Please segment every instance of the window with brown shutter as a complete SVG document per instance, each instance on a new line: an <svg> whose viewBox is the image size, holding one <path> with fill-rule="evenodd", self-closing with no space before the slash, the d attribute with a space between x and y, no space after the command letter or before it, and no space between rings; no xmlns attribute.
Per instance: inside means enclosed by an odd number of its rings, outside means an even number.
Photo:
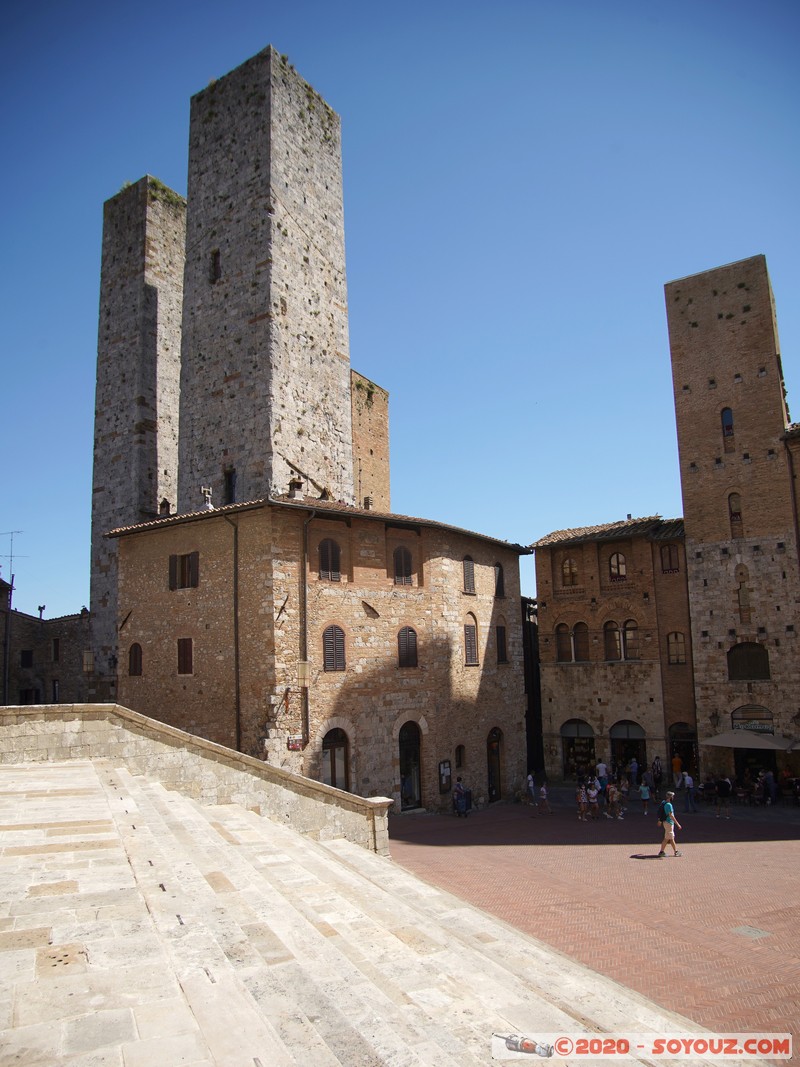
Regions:
<svg viewBox="0 0 800 1067"><path fill-rule="evenodd" d="M402 668L406 667L410 667L414 668L418 666L417 649L417 635L415 630L410 627L403 627L398 634L398 666Z"/></svg>
<svg viewBox="0 0 800 1067"><path fill-rule="evenodd" d="M412 558L410 550L404 546L400 546L394 550L393 556L394 562L394 585L412 585Z"/></svg>
<svg viewBox="0 0 800 1067"><path fill-rule="evenodd" d="M323 663L324 671L342 671L346 670L345 657L344 632L338 625L332 625L325 629L323 636Z"/></svg>
<svg viewBox="0 0 800 1067"><path fill-rule="evenodd" d="M465 556L463 560L463 592L470 594L475 594L474 561L470 556Z"/></svg>
<svg viewBox="0 0 800 1067"><path fill-rule="evenodd" d="M193 674L193 642L192 638L182 638L177 640L178 670L178 675L189 675Z"/></svg>
<svg viewBox="0 0 800 1067"><path fill-rule="evenodd" d="M326 580L338 583L341 579L340 547L337 542L329 538L320 541L319 550L319 580Z"/></svg>
<svg viewBox="0 0 800 1067"><path fill-rule="evenodd" d="M465 654L465 665L478 665L477 624L474 616L470 615L464 626Z"/></svg>
<svg viewBox="0 0 800 1067"><path fill-rule="evenodd" d="M199 586L199 551L186 554L174 554L169 556L169 589L191 588Z"/></svg>

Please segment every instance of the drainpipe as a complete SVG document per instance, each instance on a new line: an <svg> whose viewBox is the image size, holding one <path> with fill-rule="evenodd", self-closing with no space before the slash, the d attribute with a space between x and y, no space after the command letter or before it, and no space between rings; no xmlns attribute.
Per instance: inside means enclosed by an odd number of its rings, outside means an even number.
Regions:
<svg viewBox="0 0 800 1067"><path fill-rule="evenodd" d="M300 672L301 694L301 724L302 742L304 747L308 744L310 731L309 683L308 670L308 614L307 610L308 594L307 574L308 570L308 528L318 512L313 509L304 523L303 530L302 561L302 571L300 585L300 659L301 665Z"/></svg>
<svg viewBox="0 0 800 1067"><path fill-rule="evenodd" d="M239 559L238 524L234 522L227 516L223 516L225 520L233 529L233 612L234 646L235 700L235 746L237 751L241 751L241 714L240 691L240 658L239 635Z"/></svg>

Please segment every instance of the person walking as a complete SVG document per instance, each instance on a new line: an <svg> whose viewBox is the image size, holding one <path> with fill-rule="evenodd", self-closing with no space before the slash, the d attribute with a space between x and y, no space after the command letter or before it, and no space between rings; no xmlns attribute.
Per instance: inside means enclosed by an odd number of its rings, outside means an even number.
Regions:
<svg viewBox="0 0 800 1067"><path fill-rule="evenodd" d="M543 781L539 789L539 807L538 809L540 814L551 814L553 813L549 805L547 794L547 785L546 781Z"/></svg>
<svg viewBox="0 0 800 1067"><path fill-rule="evenodd" d="M683 775L683 779L685 792L685 811L688 813L695 813L697 809L695 803L695 791L694 780L691 774L686 770Z"/></svg>
<svg viewBox="0 0 800 1067"><path fill-rule="evenodd" d="M651 792L649 784L643 780L640 786L640 798L643 804L643 814L648 815L648 808Z"/></svg>
<svg viewBox="0 0 800 1067"><path fill-rule="evenodd" d="M667 791L666 795L666 799L663 805L662 823L664 834L658 858L664 858L666 854L666 849L668 845L672 847L675 858L683 854L677 848L675 837L675 828L682 829L682 825L678 822L674 812L673 801L675 795L673 791Z"/></svg>
<svg viewBox="0 0 800 1067"><path fill-rule="evenodd" d="M528 798L528 802L530 806L535 808L536 804L536 790L533 772L529 772L526 783L526 791Z"/></svg>

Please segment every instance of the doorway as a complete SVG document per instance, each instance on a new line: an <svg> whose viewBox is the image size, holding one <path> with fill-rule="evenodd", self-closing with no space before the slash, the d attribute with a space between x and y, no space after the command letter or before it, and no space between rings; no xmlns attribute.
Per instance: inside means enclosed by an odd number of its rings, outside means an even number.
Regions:
<svg viewBox="0 0 800 1067"><path fill-rule="evenodd" d="M324 737L322 745L322 782L345 791L349 791L349 744L347 736L344 730L338 728L329 731Z"/></svg>
<svg viewBox="0 0 800 1067"><path fill-rule="evenodd" d="M401 810L407 810L422 806L420 763L421 735L419 727L414 721L408 721L401 728L399 735L399 755L401 790Z"/></svg>

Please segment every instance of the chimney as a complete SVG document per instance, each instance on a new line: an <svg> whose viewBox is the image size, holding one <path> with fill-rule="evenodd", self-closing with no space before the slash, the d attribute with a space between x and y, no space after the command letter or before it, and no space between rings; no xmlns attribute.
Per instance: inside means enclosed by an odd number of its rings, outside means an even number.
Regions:
<svg viewBox="0 0 800 1067"><path fill-rule="evenodd" d="M290 499L302 499L303 481L296 477L291 477L289 484L289 492L288 494Z"/></svg>
<svg viewBox="0 0 800 1067"><path fill-rule="evenodd" d="M371 510L374 505L374 500L373 496L369 495L364 497L363 506L365 510Z"/></svg>

